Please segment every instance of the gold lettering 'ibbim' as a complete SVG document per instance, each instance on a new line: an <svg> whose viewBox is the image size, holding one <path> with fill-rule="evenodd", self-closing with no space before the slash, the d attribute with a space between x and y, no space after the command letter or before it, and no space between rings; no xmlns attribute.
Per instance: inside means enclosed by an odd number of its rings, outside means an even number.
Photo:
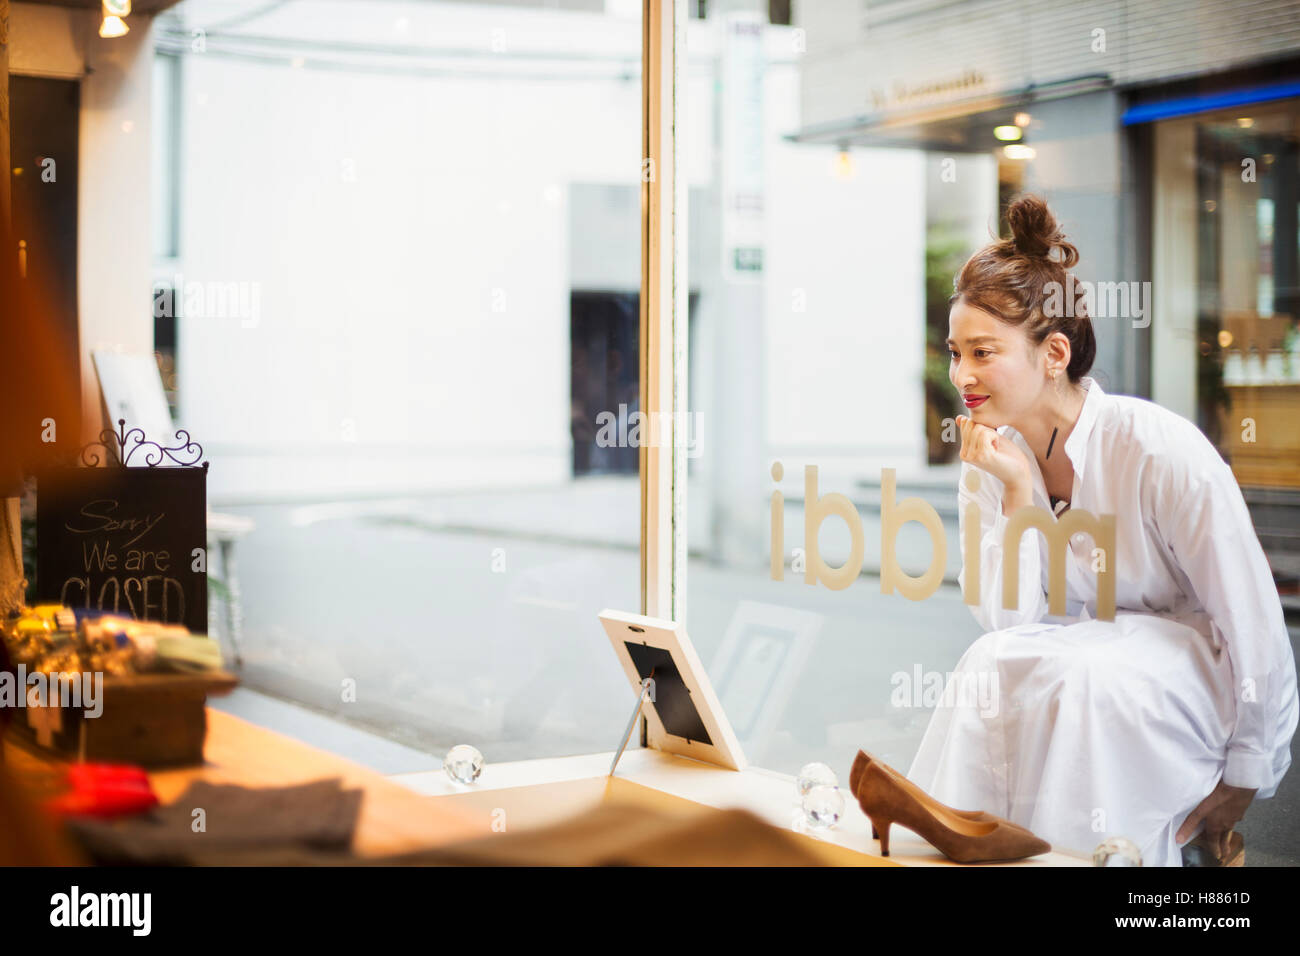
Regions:
<svg viewBox="0 0 1300 956"><path fill-rule="evenodd" d="M1024 506L1008 517L1002 547L1002 606L1009 610L1018 610L1019 546L1026 531L1037 530L1046 537L1049 557L1049 613L1054 616L1066 615L1066 564L1071 536L1082 533L1090 536L1095 546L1093 568L1097 575L1097 620L1115 620L1115 515L1094 515L1083 509L1072 508L1059 519L1043 507ZM915 602L930 597L940 586L947 558L946 539L939 513L925 500L914 496L897 503L895 469L882 469L881 538L881 593L898 593ZM805 466L804 515L805 583L815 586L819 582L836 591L846 588L860 575L864 553L864 533L860 515L848 496L832 492L819 496L817 466ZM965 574L963 601L971 606L980 604L980 563L981 521L979 504L970 501L967 506L962 539ZM930 534L933 554L925 573L915 578L902 570L896 559L896 541L899 530L909 521L919 522ZM849 531L851 547L845 564L837 568L827 565L820 554L819 535L823 522L832 515L843 519ZM784 580L784 498L778 490L771 495L771 579ZM972 471L966 477L965 485L972 493L979 490L979 475ZM785 471L778 461L771 468L772 477L779 482Z"/></svg>

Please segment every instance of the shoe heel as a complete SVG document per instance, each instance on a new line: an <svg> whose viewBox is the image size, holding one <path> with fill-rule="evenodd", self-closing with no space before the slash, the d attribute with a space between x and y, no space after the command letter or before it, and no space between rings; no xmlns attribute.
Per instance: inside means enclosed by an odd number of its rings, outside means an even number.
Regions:
<svg viewBox="0 0 1300 956"><path fill-rule="evenodd" d="M873 838L879 841L882 856L889 857L889 843L890 829L892 825L892 821L883 821L879 823L874 819L872 819L872 828Z"/></svg>

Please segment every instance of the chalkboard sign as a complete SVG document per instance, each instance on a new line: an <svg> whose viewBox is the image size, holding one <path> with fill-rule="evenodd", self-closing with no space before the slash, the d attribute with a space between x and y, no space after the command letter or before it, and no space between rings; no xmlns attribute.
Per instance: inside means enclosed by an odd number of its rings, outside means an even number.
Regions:
<svg viewBox="0 0 1300 956"><path fill-rule="evenodd" d="M201 467L124 467L51 469L37 475L36 592L38 601L116 612L142 620L184 625L194 633L207 633L206 514L206 463Z"/></svg>

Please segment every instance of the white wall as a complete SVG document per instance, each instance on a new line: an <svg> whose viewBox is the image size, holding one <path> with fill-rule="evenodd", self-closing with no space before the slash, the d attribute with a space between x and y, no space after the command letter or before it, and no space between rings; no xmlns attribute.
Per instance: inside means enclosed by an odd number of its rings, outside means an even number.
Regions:
<svg viewBox="0 0 1300 956"><path fill-rule="evenodd" d="M88 11L81 22L93 32L87 41L88 74L81 82L80 167L78 202L78 302L82 360L83 437L87 442L98 436L102 402L91 354L98 349L114 349L149 356L155 348L150 281L152 265L152 190L148 188L151 159L153 48L150 18L131 16L128 35L110 40L98 38L99 11Z"/></svg>
<svg viewBox="0 0 1300 956"><path fill-rule="evenodd" d="M765 410L769 451L801 485L803 464L819 464L822 487L848 491L844 480L879 475L880 467L914 470L925 462L923 370L924 356L924 267L925 213L924 154L914 150L851 149L853 174L847 179L835 174L833 147L789 143L770 135L767 160L768 268L764 292L767 337ZM770 73L766 91L769 126L790 133L798 127L799 85L793 69Z"/></svg>
<svg viewBox="0 0 1300 956"><path fill-rule="evenodd" d="M211 457L210 492L214 499L553 483L569 478L569 254L566 205L568 183L638 183L641 107L637 82L419 76L249 62L210 54L185 57L181 243L184 282L246 283L259 294L258 312L184 318L179 328L182 416ZM604 18L566 15L540 21L535 11L465 10L454 6L399 4L412 35L485 36L499 28L511 42L540 44L539 21L551 29ZM339 7L331 27L350 39L363 20L374 25L372 7ZM612 33L636 57L640 40L639 25L625 21ZM327 25L317 18L291 26L318 34Z"/></svg>
<svg viewBox="0 0 1300 956"><path fill-rule="evenodd" d="M571 257L566 201L569 183L610 183L639 188L640 98L638 81L446 76L408 70L406 60L372 56L357 69L317 69L310 48L298 68L287 53L273 64L221 56L210 38L209 53L184 57L180 275L185 283L244 283L258 308L180 321L181 416L211 460L210 494L215 501L555 483L570 478L568 297L575 280L596 286L595 267L570 277ZM810 454L825 466L860 473L923 462L922 398L924 197L920 154L856 150L857 176L846 183L831 176L831 150L783 143L780 137L799 125L796 69L773 66L768 79L767 276L754 332L768 335L767 443L782 454ZM497 30L509 49L639 56L640 23L593 15L444 4L290 4L249 26L250 32L383 42L396 18L404 22L403 42L474 49ZM708 185L715 163L712 140L714 23L691 23L683 163L691 187ZM718 276L693 275L705 317ZM548 62L506 56L500 67L544 73ZM788 56L790 30L773 30L772 54ZM626 256L610 266L610 287L627 284ZM791 313L794 288L808 289L808 313ZM708 361L726 360L724 342ZM484 67L467 53L466 69Z"/></svg>

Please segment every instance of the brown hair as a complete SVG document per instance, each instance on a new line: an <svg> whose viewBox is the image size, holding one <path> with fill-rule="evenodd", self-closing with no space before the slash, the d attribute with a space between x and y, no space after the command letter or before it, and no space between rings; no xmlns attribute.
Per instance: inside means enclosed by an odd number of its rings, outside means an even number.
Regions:
<svg viewBox="0 0 1300 956"><path fill-rule="evenodd" d="M1076 383L1091 369L1096 353L1096 341L1092 325L1081 300L1071 309L1052 310L1075 314L1048 315L1044 309L1055 282L1059 302L1076 287L1068 282L1068 269L1080 260L1076 247L1067 241L1044 199L1030 195L1015 200L1006 211L1012 237L991 243L971 256L956 279L950 305L962 300L1010 325L1022 327L1033 345L1040 345L1052 333L1061 332L1069 339L1071 355L1066 372L1070 381Z"/></svg>

